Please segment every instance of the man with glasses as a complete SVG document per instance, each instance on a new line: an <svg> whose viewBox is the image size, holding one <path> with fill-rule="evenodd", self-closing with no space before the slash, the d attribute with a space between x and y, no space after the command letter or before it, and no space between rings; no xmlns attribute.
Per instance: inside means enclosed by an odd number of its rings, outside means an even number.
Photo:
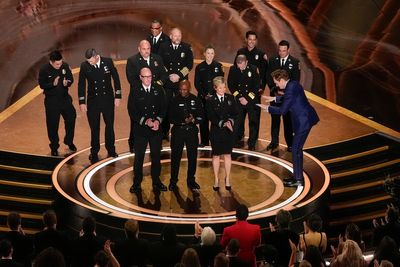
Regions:
<svg viewBox="0 0 400 267"><path fill-rule="evenodd" d="M162 86L168 78L163 62L160 56L151 52L150 48L150 44L147 40L143 40L139 42L138 50L139 52L135 55L128 58L126 68L126 75L130 85L130 91L129 98L132 97L132 92L136 85L140 85L141 82L140 77L140 70L145 67L150 68L152 73L152 81ZM134 138L133 123L131 120L131 127L129 139L129 144L130 152L133 153L134 151Z"/></svg>
<svg viewBox="0 0 400 267"><path fill-rule="evenodd" d="M143 163L146 150L148 143L150 147L151 169L153 192L166 191L167 187L160 181L161 165L160 159L162 144L162 133L160 125L165 117L167 110L165 95L163 89L159 84L152 82L152 73L149 67L145 67L140 70L140 77L141 83L133 88L131 96L128 101L128 111L133 123L133 130L135 134L134 151L135 149L134 168L134 173L133 184L129 191L132 193L141 193L141 183L143 179Z"/></svg>
<svg viewBox="0 0 400 267"><path fill-rule="evenodd" d="M147 38L147 40L151 45L151 52L157 54L159 49L160 45L165 42L169 42L170 38L165 34L161 31L163 30L162 23L160 20L153 20L150 27L151 33Z"/></svg>
<svg viewBox="0 0 400 267"><path fill-rule="evenodd" d="M81 64L79 76L78 91L79 102L81 111L87 113L89 124L91 131L91 153L89 158L93 164L99 160L98 153L100 149L100 142L99 138L100 132L100 115L102 115L105 123L105 146L108 152L108 157L118 157L115 148L114 119L114 109L120 105L121 96L121 87L118 73L111 58L101 57L94 48L90 48L85 53L86 60ZM113 80L115 92L110 81ZM87 96L86 93L86 83L87 85Z"/></svg>

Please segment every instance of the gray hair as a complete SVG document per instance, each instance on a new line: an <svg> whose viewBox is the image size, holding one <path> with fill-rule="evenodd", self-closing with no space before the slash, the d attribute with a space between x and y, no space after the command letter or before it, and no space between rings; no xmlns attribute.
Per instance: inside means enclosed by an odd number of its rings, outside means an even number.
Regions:
<svg viewBox="0 0 400 267"><path fill-rule="evenodd" d="M216 239L216 235L214 231L211 227L204 227L201 234L201 241L202 245L211 245L215 243Z"/></svg>

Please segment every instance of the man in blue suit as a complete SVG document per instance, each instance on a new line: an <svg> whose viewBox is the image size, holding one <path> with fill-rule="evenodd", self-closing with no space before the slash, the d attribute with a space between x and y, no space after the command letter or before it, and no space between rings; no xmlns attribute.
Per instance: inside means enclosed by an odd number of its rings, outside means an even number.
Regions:
<svg viewBox="0 0 400 267"><path fill-rule="evenodd" d="M264 97L268 102L276 101L277 103L282 102L281 106L260 105L261 108L272 114L279 114L283 115L290 111L292 115L291 118L294 135L293 140L292 154L293 158L293 178L284 179L284 185L294 187L299 186L304 184L303 171L303 147L306 141L308 135L311 129L319 120L319 118L314 108L311 106L306 97L303 87L296 81L289 80L289 76L286 70L281 69L272 73L272 75L274 82L279 89L283 91L283 96L277 96L273 97L269 96Z"/></svg>

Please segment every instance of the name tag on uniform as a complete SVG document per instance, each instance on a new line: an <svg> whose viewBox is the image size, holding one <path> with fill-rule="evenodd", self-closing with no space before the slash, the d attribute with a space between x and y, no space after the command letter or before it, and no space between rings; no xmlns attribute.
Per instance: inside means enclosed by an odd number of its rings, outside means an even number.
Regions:
<svg viewBox="0 0 400 267"><path fill-rule="evenodd" d="M181 54L181 58L184 58L185 57L185 53L183 51Z"/></svg>
<svg viewBox="0 0 400 267"><path fill-rule="evenodd" d="M183 107L185 105L183 104L179 104L180 107Z"/></svg>

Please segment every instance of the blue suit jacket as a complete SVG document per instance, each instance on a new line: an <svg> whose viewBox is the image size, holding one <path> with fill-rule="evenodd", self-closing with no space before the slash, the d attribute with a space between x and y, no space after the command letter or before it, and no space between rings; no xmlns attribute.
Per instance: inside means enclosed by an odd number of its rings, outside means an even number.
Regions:
<svg viewBox="0 0 400 267"><path fill-rule="evenodd" d="M283 97L277 97L277 102L282 101L282 105L280 107L276 106L269 106L268 111L272 114L286 114L289 110L291 113L291 115L293 130L295 134L298 134L308 130L320 120L314 108L310 104L306 96L303 88L299 82L289 80L285 88L284 95Z"/></svg>

